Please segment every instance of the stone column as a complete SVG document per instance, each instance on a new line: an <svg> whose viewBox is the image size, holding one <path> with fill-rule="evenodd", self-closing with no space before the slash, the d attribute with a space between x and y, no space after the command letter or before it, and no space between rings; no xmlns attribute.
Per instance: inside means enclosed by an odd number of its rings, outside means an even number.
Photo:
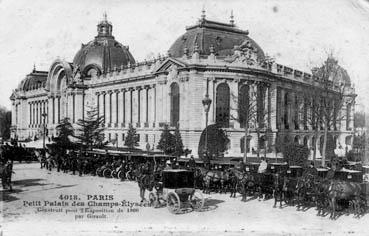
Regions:
<svg viewBox="0 0 369 236"><path fill-rule="evenodd" d="M304 121L306 109L305 98L303 94L299 96L299 111L298 109L299 115L299 128L300 130L304 130L305 128Z"/></svg>
<svg viewBox="0 0 369 236"><path fill-rule="evenodd" d="M269 109L270 119L270 127L272 131L276 131L277 129L277 118L278 120L277 113L277 88L275 83L271 83L269 89L268 88L269 94L269 101L270 105Z"/></svg>
<svg viewBox="0 0 369 236"><path fill-rule="evenodd" d="M74 92L72 95L71 93L72 101L72 123L76 123L77 119L78 121L78 116L76 116L76 95Z"/></svg>
<svg viewBox="0 0 369 236"><path fill-rule="evenodd" d="M129 113L128 120L129 118L129 123L133 125L133 90L135 89L131 88L129 90L129 97L128 101L129 107Z"/></svg>
<svg viewBox="0 0 369 236"><path fill-rule="evenodd" d="M295 110L296 112L295 105L296 100L295 96L296 96L295 92L291 92L291 97L289 106L290 110L289 119L290 129L295 130Z"/></svg>
<svg viewBox="0 0 369 236"><path fill-rule="evenodd" d="M117 94L117 90L115 90L111 92L110 97L110 114L110 123L112 123L112 127L115 127L115 125L117 122Z"/></svg>
<svg viewBox="0 0 369 236"><path fill-rule="evenodd" d="M110 89L107 93L107 98L105 99L105 103L106 111L105 109L106 114L105 115L106 119L105 120L108 127L110 127L111 121L111 106L112 96L112 92Z"/></svg>
<svg viewBox="0 0 369 236"><path fill-rule="evenodd" d="M154 85L152 85L152 98L151 102L152 112L151 111L152 115L152 126L154 127L158 127L157 120L157 106L156 108L157 104L157 87L154 83Z"/></svg>
<svg viewBox="0 0 369 236"><path fill-rule="evenodd" d="M142 87L138 86L137 88L136 86L137 96L137 107L136 105L137 115L136 120L138 128L139 127L141 127L141 93Z"/></svg>
<svg viewBox="0 0 369 236"><path fill-rule="evenodd" d="M228 82L230 89L230 116L229 120L230 124L230 128L240 129L240 124L238 120L232 119L232 117L234 118L238 117L238 113L237 115L238 109L238 102L239 84L240 81L236 79L229 83ZM212 113L210 110L209 111L210 117ZM231 125L233 122L233 126Z"/></svg>
<svg viewBox="0 0 369 236"><path fill-rule="evenodd" d="M101 116L100 107L100 94L101 93L97 92L94 94L96 95L96 99L97 111L97 117L99 118Z"/></svg>
<svg viewBox="0 0 369 236"><path fill-rule="evenodd" d="M142 123L143 123L142 127L148 127L148 117L149 113L148 113L149 91L149 86L146 86L145 85L143 93L144 92L142 107Z"/></svg>
<svg viewBox="0 0 369 236"><path fill-rule="evenodd" d="M61 101L61 97L59 95L57 98L57 124L61 123L60 122L61 116L60 112L61 110L61 103L60 105Z"/></svg>
<svg viewBox="0 0 369 236"><path fill-rule="evenodd" d="M121 89L121 95L122 93L121 100L121 117L120 121L121 123L121 127L124 127L126 122L126 89Z"/></svg>

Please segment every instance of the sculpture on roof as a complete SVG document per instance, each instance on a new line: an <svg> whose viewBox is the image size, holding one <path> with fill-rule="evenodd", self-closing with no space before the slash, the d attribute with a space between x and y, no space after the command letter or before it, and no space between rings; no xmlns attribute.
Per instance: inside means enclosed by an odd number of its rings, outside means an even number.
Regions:
<svg viewBox="0 0 369 236"><path fill-rule="evenodd" d="M226 58L225 61L232 63L239 63L246 64L250 66L255 65L257 62L257 50L256 48L252 46L251 42L247 39L246 39L239 45L234 46L234 53L233 55Z"/></svg>

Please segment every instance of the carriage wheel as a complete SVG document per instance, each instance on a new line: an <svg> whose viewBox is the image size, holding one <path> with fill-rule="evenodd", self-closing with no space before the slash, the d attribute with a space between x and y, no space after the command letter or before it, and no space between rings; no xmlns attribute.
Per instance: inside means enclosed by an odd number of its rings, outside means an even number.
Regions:
<svg viewBox="0 0 369 236"><path fill-rule="evenodd" d="M111 173L111 177L110 175L111 178L116 178L116 171L114 169Z"/></svg>
<svg viewBox="0 0 369 236"><path fill-rule="evenodd" d="M202 193L201 192L196 190L193 194L189 196L189 200L193 209L196 211L200 211L204 206L205 201Z"/></svg>
<svg viewBox="0 0 369 236"><path fill-rule="evenodd" d="M97 176L101 177L101 173L100 169L97 169L96 172L96 176Z"/></svg>
<svg viewBox="0 0 369 236"><path fill-rule="evenodd" d="M170 212L174 214L178 214L180 210L180 205L181 205L179 197L176 193L172 192L169 192L167 196L167 207Z"/></svg>
<svg viewBox="0 0 369 236"><path fill-rule="evenodd" d="M123 179L124 177L124 175L122 171L119 171L117 175L117 176L119 179Z"/></svg>
<svg viewBox="0 0 369 236"><path fill-rule="evenodd" d="M106 178L110 178L111 177L111 173L112 171L108 168L106 168L103 172L103 176Z"/></svg>
<svg viewBox="0 0 369 236"><path fill-rule="evenodd" d="M236 190L239 194L243 194L243 187L241 183L237 183L236 186Z"/></svg>
<svg viewBox="0 0 369 236"><path fill-rule="evenodd" d="M151 192L149 194L149 205L156 208L157 206L156 201L157 203L157 198L155 194Z"/></svg>

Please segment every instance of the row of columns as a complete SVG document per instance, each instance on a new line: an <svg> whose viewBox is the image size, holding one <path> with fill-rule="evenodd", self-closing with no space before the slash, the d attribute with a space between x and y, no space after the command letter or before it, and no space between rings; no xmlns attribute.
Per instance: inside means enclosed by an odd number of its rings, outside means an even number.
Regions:
<svg viewBox="0 0 369 236"><path fill-rule="evenodd" d="M315 120L318 115L323 116L323 114L317 114L316 110L317 108L312 107L315 103L318 107L320 102L316 100L317 98L305 95L300 92L291 91L283 88L279 88L277 96L277 107L278 119L277 124L279 130L313 130L313 120ZM331 115L332 120L329 129L332 130L340 130L342 122L337 121L336 117ZM334 101L332 98L332 111L333 113ZM316 124L320 130L321 124Z"/></svg>
<svg viewBox="0 0 369 236"><path fill-rule="evenodd" d="M49 110L48 104L48 100L37 100L39 101L34 101L28 102L29 116L29 122L28 122L31 126L43 124L43 119L42 114L44 113L48 114ZM44 121L46 122L48 121L46 120Z"/></svg>
<svg viewBox="0 0 369 236"><path fill-rule="evenodd" d="M135 87L96 92L97 108L99 117L103 116L106 125L111 126L118 127L119 125L123 127L127 124L132 124L136 127L148 127L156 121L156 88L155 84L150 86L139 86Z"/></svg>

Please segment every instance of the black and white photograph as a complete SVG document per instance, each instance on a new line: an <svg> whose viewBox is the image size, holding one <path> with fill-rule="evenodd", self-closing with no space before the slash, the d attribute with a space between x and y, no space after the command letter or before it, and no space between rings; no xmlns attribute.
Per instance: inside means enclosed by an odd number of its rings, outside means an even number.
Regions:
<svg viewBox="0 0 369 236"><path fill-rule="evenodd" d="M369 235L369 133L369 66L369 0L137 0L0 0L0 204L0 236L51 236L184 235Z"/></svg>

